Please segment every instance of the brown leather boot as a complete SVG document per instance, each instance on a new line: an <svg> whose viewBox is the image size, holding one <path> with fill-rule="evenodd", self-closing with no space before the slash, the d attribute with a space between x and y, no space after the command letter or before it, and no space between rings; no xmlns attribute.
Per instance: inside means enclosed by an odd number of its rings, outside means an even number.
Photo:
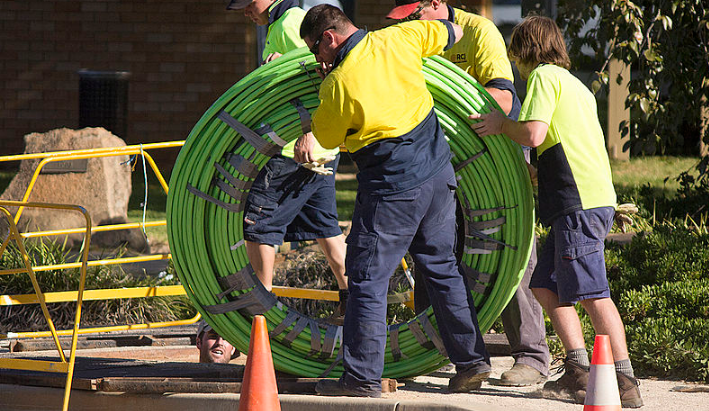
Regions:
<svg viewBox="0 0 709 411"><path fill-rule="evenodd" d="M507 386L527 386L540 383L546 380L546 377L536 369L528 365L519 363L515 363L511 369L502 373L499 382L500 385Z"/></svg>
<svg viewBox="0 0 709 411"><path fill-rule="evenodd" d="M490 370L480 370L476 368L472 368L462 372L457 372L449 381L448 391L454 393L466 393L471 391L480 389L483 382L487 380L490 374Z"/></svg>
<svg viewBox="0 0 709 411"><path fill-rule="evenodd" d="M616 372L621 402L623 408L638 408L643 406L643 400L642 400L639 388L639 382L636 378L630 377L618 372Z"/></svg>
<svg viewBox="0 0 709 411"><path fill-rule="evenodd" d="M573 399L576 403L583 404L585 400L587 384L590 370L590 366L584 366L576 362L566 358L563 365L558 368L557 372L565 371L564 373L558 380L552 381L548 381L543 388L543 392L548 395L559 397L564 397Z"/></svg>

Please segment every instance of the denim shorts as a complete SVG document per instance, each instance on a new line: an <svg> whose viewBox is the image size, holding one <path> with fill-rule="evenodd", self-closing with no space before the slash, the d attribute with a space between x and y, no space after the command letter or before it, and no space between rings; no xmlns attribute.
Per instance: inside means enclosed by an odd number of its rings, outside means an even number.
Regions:
<svg viewBox="0 0 709 411"><path fill-rule="evenodd" d="M572 212L558 217L552 222L549 234L538 258L538 263L530 281L530 288L546 288L558 294L560 304L572 304L585 299L611 297L607 279L604 255L604 241L612 226L615 211L613 207L602 207Z"/></svg>
<svg viewBox="0 0 709 411"><path fill-rule="evenodd" d="M313 240L320 238L329 238L342 234L338 221L335 193L335 175L323 176L302 167L291 158L276 155L263 168L252 185L244 210L244 240L271 245L279 245L284 242ZM336 159L326 165L336 170L340 158L338 154Z"/></svg>

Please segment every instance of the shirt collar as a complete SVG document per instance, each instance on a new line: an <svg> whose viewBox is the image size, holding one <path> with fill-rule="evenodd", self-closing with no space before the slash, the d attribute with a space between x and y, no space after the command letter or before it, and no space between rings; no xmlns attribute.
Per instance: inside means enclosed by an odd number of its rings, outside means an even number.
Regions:
<svg viewBox="0 0 709 411"><path fill-rule="evenodd" d="M451 22L455 23L455 11L453 7L449 5L447 5L448 10L449 14L448 20Z"/></svg>
<svg viewBox="0 0 709 411"><path fill-rule="evenodd" d="M343 44L341 48L337 53L334 59L332 69L336 68L344 59L351 50L364 38L367 33L366 29L359 29L348 38Z"/></svg>
<svg viewBox="0 0 709 411"><path fill-rule="evenodd" d="M299 0L278 0L269 7L269 26L272 24L285 14L285 12L291 8L295 7L299 7Z"/></svg>

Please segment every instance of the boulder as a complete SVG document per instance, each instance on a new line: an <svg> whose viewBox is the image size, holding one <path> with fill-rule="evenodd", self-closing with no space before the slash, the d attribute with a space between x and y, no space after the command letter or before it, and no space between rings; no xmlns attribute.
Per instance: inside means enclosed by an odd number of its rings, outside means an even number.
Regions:
<svg viewBox="0 0 709 411"><path fill-rule="evenodd" d="M83 206L89 213L94 226L127 222L128 201L131 194L131 167L128 163L128 156L122 155L61 162L50 162L46 164L36 181L29 197L29 202L72 204ZM25 153L35 153L125 146L125 141L102 128L86 128L78 130L64 128L42 133L33 133L25 136ZM42 231L84 227L86 222L80 213L60 210L25 208L17 226L23 231ZM139 251L147 251L148 245L140 230L124 230L111 234L104 233L92 236L92 246L115 247L124 243ZM4 200L21 201L41 159L29 159L21 162L19 171L0 198ZM66 236L54 236L57 241L67 241L67 246L79 246L83 238L83 234L73 234ZM3 232L7 231L7 223L2 220Z"/></svg>

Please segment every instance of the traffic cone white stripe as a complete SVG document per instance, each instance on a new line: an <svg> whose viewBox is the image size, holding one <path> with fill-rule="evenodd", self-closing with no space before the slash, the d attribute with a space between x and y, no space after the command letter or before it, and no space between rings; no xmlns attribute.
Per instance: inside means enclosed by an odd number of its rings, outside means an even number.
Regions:
<svg viewBox="0 0 709 411"><path fill-rule="evenodd" d="M621 403L609 335L596 335L593 354L590 369L584 404L584 411L621 411Z"/></svg>
<svg viewBox="0 0 709 411"><path fill-rule="evenodd" d="M586 404L598 405L619 405L621 404L617 386L615 365L602 365L598 364L591 367L589 375L589 381L596 381L595 385L589 382L586 393ZM605 381L608 386L602 386L605 384L599 384L600 381ZM611 385L615 385L615 389L611 389ZM615 384L610 384L610 382L616 382Z"/></svg>

